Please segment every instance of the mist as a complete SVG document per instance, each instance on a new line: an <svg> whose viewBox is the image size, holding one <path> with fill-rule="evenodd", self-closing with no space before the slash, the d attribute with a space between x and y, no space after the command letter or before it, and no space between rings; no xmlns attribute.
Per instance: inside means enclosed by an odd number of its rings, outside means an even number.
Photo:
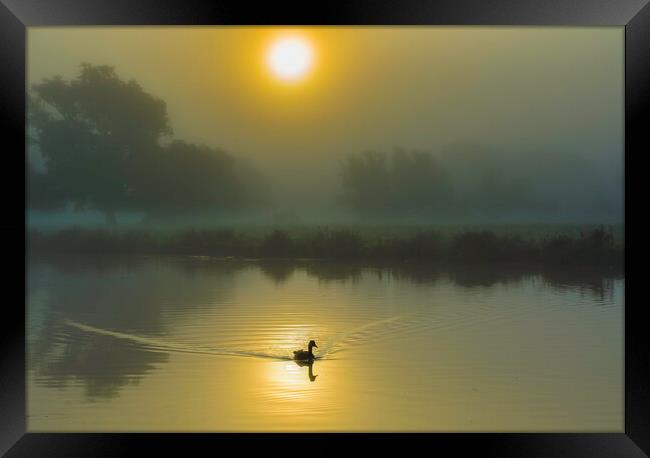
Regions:
<svg viewBox="0 0 650 458"><path fill-rule="evenodd" d="M28 221L31 226L102 225L112 219L119 225L182 225L421 224L568 223L623 224L623 28L513 27L320 27L279 30L261 27L197 28L140 27L34 28L28 31L28 83L30 95L45 102L45 110L57 123L63 118L34 87L59 76L66 85L83 80L83 68L113 68L112 87L130 87L132 80L156 109L161 128L143 138L143 116L121 126L123 144L140 153L140 168L122 163L113 181L100 190L96 181L109 173L80 149L54 188L43 180L54 165L70 148L64 135L55 148L52 138L44 150L37 126L28 131ZM263 64L263 49L277 34L286 32L303 34L314 46L318 58L313 73L303 83L288 87L275 82ZM107 110L122 119L142 105L127 97L123 102L116 98L93 99L94 114L81 110L94 124ZM346 170L352 159L373 155L386 163L383 171L365 170L351 182ZM361 188L370 190L374 203L349 197ZM123 166L139 172L125 181ZM104 94L103 83L97 83L91 93ZM89 92L75 95L82 105ZM61 183L76 184L59 190ZM60 125L46 127L56 133Z"/></svg>

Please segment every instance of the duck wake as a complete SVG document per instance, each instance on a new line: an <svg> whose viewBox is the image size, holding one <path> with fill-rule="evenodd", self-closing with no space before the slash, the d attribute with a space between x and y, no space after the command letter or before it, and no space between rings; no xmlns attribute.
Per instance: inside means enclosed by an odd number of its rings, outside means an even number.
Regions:
<svg viewBox="0 0 650 458"><path fill-rule="evenodd" d="M290 360L292 359L289 355L274 354L262 352L237 350L215 347L185 344L155 338L147 337L100 328L77 322L72 320L66 319L63 323L85 332L108 336L138 344L140 347L151 351L187 353L220 356L231 356L254 357L282 360Z"/></svg>
<svg viewBox="0 0 650 458"><path fill-rule="evenodd" d="M139 335L106 329L67 319L62 322L66 325L87 333L108 336L136 344L141 348L151 351L187 353L217 356L234 356L266 358L280 360L291 360L290 351L287 355L279 352L271 352L243 350L220 347L216 347L171 341L167 339ZM331 355L339 352L360 343L375 342L406 331L412 331L417 322L410 320L404 320L402 316L394 316L388 318L372 321L334 335L319 346L316 359L326 359ZM296 348L300 346L298 342Z"/></svg>

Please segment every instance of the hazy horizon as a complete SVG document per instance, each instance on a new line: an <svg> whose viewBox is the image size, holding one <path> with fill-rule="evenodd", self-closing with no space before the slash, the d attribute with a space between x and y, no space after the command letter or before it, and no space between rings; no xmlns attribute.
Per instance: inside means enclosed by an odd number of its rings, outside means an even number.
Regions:
<svg viewBox="0 0 650 458"><path fill-rule="evenodd" d="M66 80L77 76L81 62L113 66L121 80L135 79L147 92L165 101L174 138L217 147L254 166L269 181L275 210L315 218L336 219L347 213L337 204L340 185L339 164L347 154L400 149L430 151L449 172L456 183L473 183L477 172L489 169L528 188L540 203L557 207L551 214L504 215L502 219L610 222L623 221L623 27L106 27L31 27L28 31L28 86L59 74ZM264 52L271 40L286 33L303 35L314 47L315 61L311 74L297 84L287 85L274 79L264 64ZM482 219L468 214L465 219Z"/></svg>

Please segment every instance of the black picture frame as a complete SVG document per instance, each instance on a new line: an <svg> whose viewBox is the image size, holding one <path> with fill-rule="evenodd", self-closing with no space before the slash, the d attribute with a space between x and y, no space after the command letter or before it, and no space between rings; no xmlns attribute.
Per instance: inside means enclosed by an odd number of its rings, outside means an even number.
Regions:
<svg viewBox="0 0 650 458"><path fill-rule="evenodd" d="M625 228L627 249L631 243L640 244L642 225L634 223L630 205L636 193L642 155L650 150L649 129L645 121L650 110L650 7L647 0L447 0L443 1L409 0L359 0L311 2L256 2L244 0L0 0L0 116L3 133L2 149L5 166L4 180L0 180L4 197L4 215L5 255L11 252L4 278L7 286L18 294L26 292L25 278L19 268L21 240L25 249L25 176L18 172L25 164L18 151L24 150L26 26L115 25L326 25L468 25L625 26ZM622 433L532 434L373 434L365 435L333 434L326 437L316 434L285 435L277 434L249 434L46 434L26 433L25 360L25 314L18 297L4 304L4 318L0 340L0 451L8 456L130 456L137 449L146 450L145 457L160 451L196 454L198 449L211 454L224 453L224 445L238 447L238 454L247 454L253 449L269 454L274 448L291 446L295 453L353 451L366 453L377 450L409 453L415 446L435 452L476 453L498 456L570 456L609 457L642 456L650 452L650 358L644 350L647 345L645 302L632 300L632 286L640 283L639 276L627 267L643 255L640 245L632 250L626 249L625 327L625 425Z"/></svg>

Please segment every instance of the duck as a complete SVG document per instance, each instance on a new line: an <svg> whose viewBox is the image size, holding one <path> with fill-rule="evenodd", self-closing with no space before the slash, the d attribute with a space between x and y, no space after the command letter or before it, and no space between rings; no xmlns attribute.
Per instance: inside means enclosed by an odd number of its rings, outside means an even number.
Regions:
<svg viewBox="0 0 650 458"><path fill-rule="evenodd" d="M301 361L314 361L315 357L312 351L313 346L314 347L318 348L314 340L310 340L308 344L308 351L302 350L293 351L294 355L294 360Z"/></svg>

